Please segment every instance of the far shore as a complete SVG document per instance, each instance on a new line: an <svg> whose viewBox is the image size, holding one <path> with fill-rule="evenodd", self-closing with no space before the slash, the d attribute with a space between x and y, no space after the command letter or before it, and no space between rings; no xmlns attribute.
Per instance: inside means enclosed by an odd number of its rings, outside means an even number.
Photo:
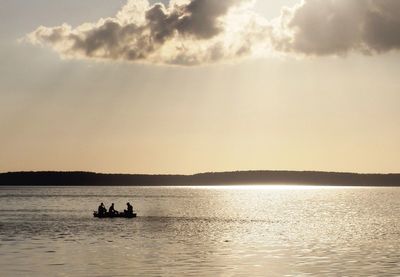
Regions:
<svg viewBox="0 0 400 277"><path fill-rule="evenodd" d="M51 171L29 172L16 172L0 173L0 186L189 186L212 185L280 185L312 185L335 186L400 186L400 174L367 174L311 171L244 171L203 173L191 175L157 175L135 174L108 174L88 172L61 172Z"/></svg>

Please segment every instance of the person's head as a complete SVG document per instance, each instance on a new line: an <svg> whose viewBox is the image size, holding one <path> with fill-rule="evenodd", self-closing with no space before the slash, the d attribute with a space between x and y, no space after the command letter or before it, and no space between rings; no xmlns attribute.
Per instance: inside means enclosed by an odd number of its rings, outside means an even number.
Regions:
<svg viewBox="0 0 400 277"><path fill-rule="evenodd" d="M111 206L114 206L114 203L112 203Z"/></svg>
<svg viewBox="0 0 400 277"><path fill-rule="evenodd" d="M105 204L101 203L101 207L102 206Z"/></svg>
<svg viewBox="0 0 400 277"><path fill-rule="evenodd" d="M127 203L128 207L130 204L128 201Z"/></svg>

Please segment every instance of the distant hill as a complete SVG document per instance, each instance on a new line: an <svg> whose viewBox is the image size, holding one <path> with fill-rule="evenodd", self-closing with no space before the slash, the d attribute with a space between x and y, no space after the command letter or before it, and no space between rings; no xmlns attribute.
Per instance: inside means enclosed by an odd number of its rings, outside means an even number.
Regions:
<svg viewBox="0 0 400 277"><path fill-rule="evenodd" d="M346 173L324 172L300 171L238 171L236 172L206 173L191 175L154 175L132 174L106 174L86 172L18 172L0 173L0 186L109 186L162 186L173 185L177 186L194 185L232 185L277 184L312 185L341 186L400 186L400 174L366 174Z"/></svg>

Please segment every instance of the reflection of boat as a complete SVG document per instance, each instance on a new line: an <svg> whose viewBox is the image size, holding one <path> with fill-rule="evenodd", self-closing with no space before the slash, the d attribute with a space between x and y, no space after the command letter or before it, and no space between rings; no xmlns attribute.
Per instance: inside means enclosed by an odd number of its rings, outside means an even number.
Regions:
<svg viewBox="0 0 400 277"><path fill-rule="evenodd" d="M133 218L137 217L136 211L131 214L125 213L111 214L107 213L101 215L100 216L96 210L93 214L94 217L101 218Z"/></svg>

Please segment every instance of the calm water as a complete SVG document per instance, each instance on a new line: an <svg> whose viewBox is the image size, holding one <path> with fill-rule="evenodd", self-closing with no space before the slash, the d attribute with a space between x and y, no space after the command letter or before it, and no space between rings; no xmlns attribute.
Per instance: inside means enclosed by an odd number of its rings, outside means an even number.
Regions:
<svg viewBox="0 0 400 277"><path fill-rule="evenodd" d="M0 276L7 276L400 276L400 188L332 188L310 187L162 187L148 188L144 187L88 188L83 187L13 188L0 188ZM91 212L103 201L107 206L114 201L117 209L123 209L126 201L132 201L139 217L135 219L94 219Z"/></svg>

